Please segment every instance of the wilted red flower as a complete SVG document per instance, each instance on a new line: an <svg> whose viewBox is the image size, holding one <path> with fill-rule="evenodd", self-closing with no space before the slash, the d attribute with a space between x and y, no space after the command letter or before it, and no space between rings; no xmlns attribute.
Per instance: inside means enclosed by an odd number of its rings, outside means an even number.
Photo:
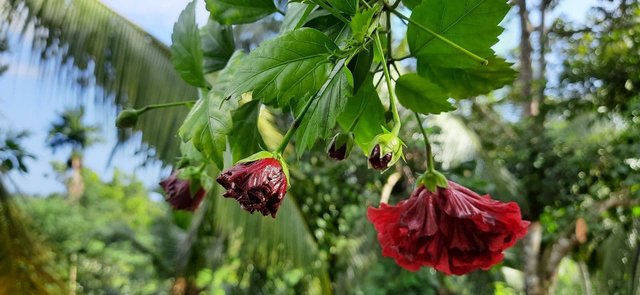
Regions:
<svg viewBox="0 0 640 295"><path fill-rule="evenodd" d="M505 203L490 199L489 195L482 196L456 183L449 181L448 188L437 188L437 193L432 193L421 184L413 193L410 198L392 206L382 203L380 208L368 208L368 219L374 224L381 247L383 256L394 258L397 264L408 270L416 271L423 266L428 266L447 274L461 275L477 269L486 270L503 259L503 250L513 246L517 241L525 236L529 222L522 220L519 206L513 202Z"/></svg>
<svg viewBox="0 0 640 295"><path fill-rule="evenodd" d="M258 211L265 216L269 214L274 218L287 190L287 178L281 164L277 159L271 158L264 158L258 160L246 162L241 162L225 171L217 178L217 182L223 186L227 191L224 195L224 197L236 199L240 203L241 208L250 212Z"/></svg>
<svg viewBox="0 0 640 295"><path fill-rule="evenodd" d="M181 179L178 176L181 171L175 171L170 176L159 183L160 185L167 194L165 199L174 209L179 210L195 211L198 207L206 194L205 190L198 186L198 188L194 194L191 193L191 185L190 181Z"/></svg>

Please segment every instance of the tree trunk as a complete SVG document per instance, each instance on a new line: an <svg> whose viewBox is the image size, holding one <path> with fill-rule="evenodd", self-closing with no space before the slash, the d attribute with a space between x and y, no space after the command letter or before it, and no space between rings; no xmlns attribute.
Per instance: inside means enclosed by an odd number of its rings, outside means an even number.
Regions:
<svg viewBox="0 0 640 295"><path fill-rule="evenodd" d="M521 31L520 42L520 69L519 85L521 88L521 98L524 103L524 114L528 116L532 115L531 103L532 99L533 72L532 65L532 53L533 51L530 39L532 29L527 8L526 0L519 0L517 4L519 8L518 15L519 15Z"/></svg>
<svg viewBox="0 0 640 295"><path fill-rule="evenodd" d="M524 267L523 271L524 273L525 293L528 295L539 295L544 294L541 286L542 280L539 274L540 249L542 238L542 228L539 222L531 222L526 237L522 240L523 246L522 252L524 259Z"/></svg>
<svg viewBox="0 0 640 295"><path fill-rule="evenodd" d="M76 253L72 253L70 257L69 276L69 295L74 295L76 294L77 286L77 265L78 257Z"/></svg>
<svg viewBox="0 0 640 295"><path fill-rule="evenodd" d="M71 160L72 173L67 185L68 195L69 199L69 203L74 204L78 204L84 192L84 183L82 175L82 160L81 156L77 155L72 155Z"/></svg>

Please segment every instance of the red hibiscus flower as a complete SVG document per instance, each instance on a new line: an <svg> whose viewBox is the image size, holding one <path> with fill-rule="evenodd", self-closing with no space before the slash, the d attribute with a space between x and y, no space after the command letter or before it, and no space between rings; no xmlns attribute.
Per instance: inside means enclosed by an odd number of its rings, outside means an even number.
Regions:
<svg viewBox="0 0 640 295"><path fill-rule="evenodd" d="M436 193L431 192L421 184L412 194L410 198L392 206L382 203L380 208L368 208L368 219L374 224L381 247L383 256L394 258L396 263L407 270L416 271L423 266L428 266L447 274L461 275L479 269L488 269L502 260L504 250L514 245L517 241L525 236L529 222L522 220L519 206L515 202L505 203L490 199L489 195L482 196L456 183L448 181L448 188L438 188Z"/></svg>
<svg viewBox="0 0 640 295"><path fill-rule="evenodd" d="M225 171L217 178L217 182L227 190L223 197L236 199L240 204L241 208L250 212L258 211L265 216L270 214L274 219L278 209L282 202L287 190L287 178L281 162L274 158L264 158L256 160L238 163L234 166Z"/></svg>
<svg viewBox="0 0 640 295"><path fill-rule="evenodd" d="M191 181L180 179L179 176L180 171L175 171L170 176L159 183L163 190L167 193L166 200L174 209L179 210L195 211L198 207L206 194L205 190L199 187L195 192L195 194L192 194L191 189Z"/></svg>

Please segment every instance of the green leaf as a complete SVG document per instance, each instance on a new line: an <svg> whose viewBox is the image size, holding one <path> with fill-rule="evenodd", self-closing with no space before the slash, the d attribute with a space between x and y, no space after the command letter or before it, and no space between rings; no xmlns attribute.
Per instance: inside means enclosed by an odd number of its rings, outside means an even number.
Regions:
<svg viewBox="0 0 640 295"><path fill-rule="evenodd" d="M225 101L222 94L226 88L230 81L234 79L235 70L238 66L239 61L243 56L240 51L232 56L227 66L219 75L214 86L210 92L196 103L180 128L178 133L183 142L187 142L191 141L194 147L208 159L216 164L221 170L224 165L223 154L227 146L227 134L231 131L233 126L231 114L237 108L238 104L237 100L231 100Z"/></svg>
<svg viewBox="0 0 640 295"><path fill-rule="evenodd" d="M242 62L236 76L224 97L236 97L247 92L252 92L253 98L262 100L265 104L283 107L289 105L292 99L300 99L308 93L316 93L328 78L328 74L332 67L329 58L334 50L339 49L328 37L318 30L307 28L302 28L265 42L259 47L251 52Z"/></svg>
<svg viewBox="0 0 640 295"><path fill-rule="evenodd" d="M229 135L229 143L232 149L234 163L253 154L261 150L265 145L257 126L261 105L260 101L250 101L237 109L232 116L233 124L233 128Z"/></svg>
<svg viewBox="0 0 640 295"><path fill-rule="evenodd" d="M348 66L353 74L354 80L354 92L357 93L367 78L371 69L372 64L373 60L373 44L369 44L367 48L356 55L351 61Z"/></svg>
<svg viewBox="0 0 640 295"><path fill-rule="evenodd" d="M498 89L513 82L517 75L517 72L511 68L511 64L501 58L495 57L488 59L489 64L483 67L462 69L458 68L447 68L432 66L425 62L419 61L417 70L420 75L437 84L448 92L451 97L458 99L473 97L479 95L486 94L493 90Z"/></svg>
<svg viewBox="0 0 640 295"><path fill-rule="evenodd" d="M264 17L277 11L277 9L272 0L206 0L206 4L207 10L212 14L210 16L222 24L228 25L235 24L241 24L254 22Z"/></svg>
<svg viewBox="0 0 640 295"><path fill-rule="evenodd" d="M226 134L232 127L230 112L233 106L230 104L224 104L226 112L219 112L215 113L216 108L215 103L217 102L220 106L221 96L207 95L196 103L187 117L179 130L179 135L184 142L189 142L208 159L212 161L219 167L223 167L223 159L222 154L226 149Z"/></svg>
<svg viewBox="0 0 640 295"><path fill-rule="evenodd" d="M510 8L504 0L477 0L461 1L439 0L423 0L421 5L415 7L411 16L411 20L424 26L471 52L484 58L491 58L495 54L491 48L498 41L498 37L504 29L498 25L503 19ZM423 59L433 65L444 67L455 67L460 68L475 67L479 65L478 61L473 59L421 29L415 25L409 24L407 34L410 51L419 59Z"/></svg>
<svg viewBox="0 0 640 295"><path fill-rule="evenodd" d="M233 34L233 30L231 26L223 26L214 20L209 18L207 25L201 29L201 36L202 48L204 56L204 69L205 73L211 73L223 69L234 52L235 50L235 46Z"/></svg>
<svg viewBox="0 0 640 295"><path fill-rule="evenodd" d="M353 34L353 39L358 42L363 42L365 37L369 34L370 30L371 23L373 19L373 17L376 12L377 8L372 8L357 12L352 18L349 25Z"/></svg>
<svg viewBox="0 0 640 295"><path fill-rule="evenodd" d="M289 3L285 16L280 29L280 34L286 33L298 29L304 25L308 19L309 15L318 7L315 5L311 5L303 3Z"/></svg>
<svg viewBox="0 0 640 295"><path fill-rule="evenodd" d="M414 9L414 8L422 3L422 0L402 0L403 5L410 9Z"/></svg>
<svg viewBox="0 0 640 295"><path fill-rule="evenodd" d="M327 36L335 43L339 46L342 47L346 46L351 39L351 31L348 23L344 23L334 16L330 14L326 14L327 12L323 10L317 10L310 15L310 19L306 25L304 26L314 28L322 32Z"/></svg>
<svg viewBox="0 0 640 295"><path fill-rule="evenodd" d="M327 0L328 3L333 7L339 10L348 14L353 15L356 13L358 6L358 0Z"/></svg>
<svg viewBox="0 0 640 295"><path fill-rule="evenodd" d="M416 74L411 73L401 76L396 83L395 91L401 104L407 108L413 111L424 114L437 114L454 110L456 108L447 101L448 97L447 93L437 85L426 79Z"/></svg>
<svg viewBox="0 0 640 295"><path fill-rule="evenodd" d="M315 99L300 125L296 134L296 151L298 155L302 155L305 150L311 148L319 138L325 139L331 136L331 132L336 124L338 115L342 112L347 102L353 95L353 78L347 67L341 67L340 72L334 75L324 91ZM302 108L304 103L298 103L298 113Z"/></svg>
<svg viewBox="0 0 640 295"><path fill-rule="evenodd" d="M359 116L359 118L353 130L356 143L362 150L367 152L371 150L370 143L375 137L383 131L382 126L386 126L385 115L385 110L380 100L377 92L373 84L373 75L369 74L355 96L348 99L345 108L338 118L338 122L344 130L347 130Z"/></svg>
<svg viewBox="0 0 640 295"><path fill-rule="evenodd" d="M203 69L203 56L200 37L195 17L195 10L196 0L189 3L179 16L178 21L174 24L172 36L171 55L171 60L176 70L185 81L194 86L202 88L206 87Z"/></svg>

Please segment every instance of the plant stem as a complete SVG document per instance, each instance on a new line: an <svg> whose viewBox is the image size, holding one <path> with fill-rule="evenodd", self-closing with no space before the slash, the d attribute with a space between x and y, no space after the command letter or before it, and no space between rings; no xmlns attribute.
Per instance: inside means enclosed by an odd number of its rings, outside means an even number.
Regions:
<svg viewBox="0 0 640 295"><path fill-rule="evenodd" d="M188 101L184 101L176 102L161 104L148 105L138 110L141 114L147 111L155 109L167 108L171 107L180 106L188 106L192 105L198 101L196 100L192 100Z"/></svg>
<svg viewBox="0 0 640 295"><path fill-rule="evenodd" d="M340 14L340 12L336 10L327 4L322 0L312 0L310 1L318 5L329 12L330 13L341 21L349 25L350 21Z"/></svg>
<svg viewBox="0 0 640 295"><path fill-rule="evenodd" d="M397 108L395 96L391 83L391 78L389 70L386 59L384 55L384 51L380 39L379 34L377 31L374 35L374 38L377 48L381 55L382 59L382 63L384 75L386 82L389 94L390 104L391 110L393 115L394 125L392 132L396 135L398 135L400 130L401 124L399 114Z"/></svg>
<svg viewBox="0 0 640 295"><path fill-rule="evenodd" d="M433 156L432 152L432 148L426 132L422 124L422 122L418 113L414 112L419 127L424 138L426 151L427 165L428 172L434 172L435 170Z"/></svg>
<svg viewBox="0 0 640 295"><path fill-rule="evenodd" d="M329 77L320 90L312 97L307 101L303 108L301 112L295 119L291 126L287 132L284 136L282 141L278 148L273 152L276 154L282 154L288 145L289 142L295 133L302 122L305 115L312 104L317 98L322 96L335 76L342 71L342 70L349 62L359 51L357 51L349 57L341 60L337 63Z"/></svg>
<svg viewBox="0 0 640 295"><path fill-rule="evenodd" d="M463 53L473 59L477 60L480 64L485 65L489 64L487 60L471 52L450 40L419 23L404 15L393 8L388 6L388 10L400 18L405 20L431 35L437 39L438 39L457 50Z"/></svg>
<svg viewBox="0 0 640 295"><path fill-rule="evenodd" d="M312 104L319 95L319 93L309 99L304 106L301 112L295 119L286 134L285 134L281 143L274 153L277 154L282 154L288 145L289 142L295 133L302 122L304 116Z"/></svg>

